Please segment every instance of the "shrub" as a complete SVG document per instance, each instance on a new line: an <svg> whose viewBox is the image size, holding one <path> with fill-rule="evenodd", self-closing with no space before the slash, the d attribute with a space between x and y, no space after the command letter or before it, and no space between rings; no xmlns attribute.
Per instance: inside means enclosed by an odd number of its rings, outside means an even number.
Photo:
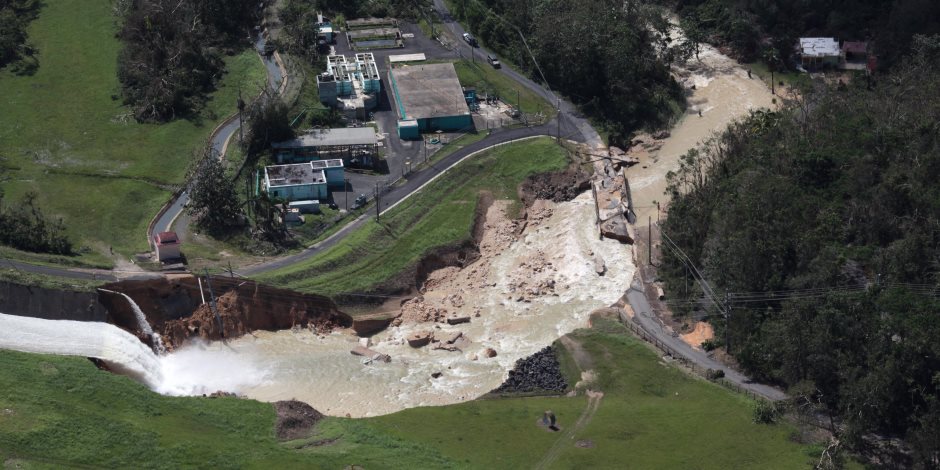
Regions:
<svg viewBox="0 0 940 470"><path fill-rule="evenodd" d="M762 400L757 402L753 411L753 421L758 424L771 424L776 422L780 414L780 411L774 403Z"/></svg>

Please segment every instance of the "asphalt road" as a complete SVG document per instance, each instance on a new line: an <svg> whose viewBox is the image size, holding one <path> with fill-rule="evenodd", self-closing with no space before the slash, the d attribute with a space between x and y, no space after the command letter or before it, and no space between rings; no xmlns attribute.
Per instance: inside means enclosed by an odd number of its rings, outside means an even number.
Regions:
<svg viewBox="0 0 940 470"><path fill-rule="evenodd" d="M737 371L707 356L704 352L696 350L664 328L650 305L646 296L644 284L638 280L632 284L627 292L627 298L636 315L636 322L645 331L670 347L679 354L703 368L719 369L724 371L726 379L757 394L773 400L780 400L786 398L785 393L773 387L763 384L751 382L749 378ZM600 137L590 124L571 103L559 98L551 91L542 87L509 67L501 67L501 72L558 106L563 134L580 134L581 138L576 140L597 145L602 142ZM465 29L453 19L442 0L435 0L434 4L449 32L462 44L467 44L461 39ZM492 52L479 48L464 47L460 49L472 51L475 58L485 62L487 54L497 56Z"/></svg>
<svg viewBox="0 0 940 470"><path fill-rule="evenodd" d="M773 400L781 400L787 398L786 394L778 389L764 384L753 382L747 377L734 369L710 357L703 351L694 349L680 338L672 334L671 330L664 327L649 302L642 281L636 278L626 294L628 300L635 313L634 322L647 333L655 337L674 351L703 368L721 370L725 373L725 379L766 398Z"/></svg>
<svg viewBox="0 0 940 470"><path fill-rule="evenodd" d="M468 156L491 147L530 137L555 135L560 132L562 137L595 145L603 144L600 137L590 124L571 103L557 97L554 93L508 67L503 67L499 71L558 106L558 117L549 123L535 127L495 130L489 137L460 149L420 171L410 174L405 183L390 190L380 198L380 212L384 211L407 198L438 175L442 174ZM757 394L773 400L786 399L785 393L771 386L753 382L741 373L707 356L704 352L694 349L663 327L648 301L643 283L637 279L625 294L636 315L634 320L645 331L687 359L704 368L724 370L726 379ZM239 274L251 276L286 267L309 258L340 243L344 238L374 217L374 205L359 217L328 238L298 253L242 269ZM68 269L3 260L16 269L34 273L84 280L118 280L115 271ZM376 53L377 59L393 53L425 52L429 58L440 58L462 52L461 48L449 52L417 31L408 48ZM182 192L155 224L153 236L160 231L168 230L176 216L181 213L188 199L187 192ZM435 0L435 5L448 31L459 41L465 31L451 16L441 0ZM238 129L240 122L236 119L221 128L212 137L212 146L220 151L228 137ZM263 57L268 74L269 84L275 91L283 79L276 63L269 57ZM487 54L494 54L481 48L468 48L482 62ZM370 180L357 178L356 189L366 186ZM130 277L152 277L158 274L137 273ZM257 45L261 51L265 41L259 38Z"/></svg>
<svg viewBox="0 0 940 470"><path fill-rule="evenodd" d="M183 211L189 200L188 190L184 190L173 200L167 210L158 217L149 236L152 241L159 232L170 231L174 222ZM284 77L273 56L266 56L259 53L264 50L265 41L264 37L259 37L255 45L264 64L267 73L269 89L277 91ZM212 148L221 154L227 140L241 127L241 120L237 117L222 125L210 138ZM181 232L187 232L184 227Z"/></svg>
<svg viewBox="0 0 940 470"><path fill-rule="evenodd" d="M422 170L410 174L404 184L392 188L380 197L380 211L383 212L410 196L436 176L445 172L466 157L491 147L530 137L551 135L552 123L543 126L497 130L485 139L465 146ZM298 253L239 270L240 274L247 276L256 275L286 267L307 259L338 244L348 235L375 217L375 207L371 206L362 215L328 238Z"/></svg>

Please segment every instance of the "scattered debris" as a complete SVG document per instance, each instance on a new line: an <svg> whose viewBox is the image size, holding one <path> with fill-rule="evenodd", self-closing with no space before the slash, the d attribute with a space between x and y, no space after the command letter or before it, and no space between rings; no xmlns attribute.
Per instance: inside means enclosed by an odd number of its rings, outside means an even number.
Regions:
<svg viewBox="0 0 940 470"><path fill-rule="evenodd" d="M362 346L358 345L351 350L351 354L368 358L372 361L390 362L391 360L390 356L383 354Z"/></svg>
<svg viewBox="0 0 940 470"><path fill-rule="evenodd" d="M432 337L432 333L428 331L418 331L420 332L415 332L408 336L407 341L409 345L414 348L419 348L425 346L431 342Z"/></svg>
<svg viewBox="0 0 940 470"><path fill-rule="evenodd" d="M483 355L488 358L496 357L497 356L497 352L492 348L487 348L483 351Z"/></svg>
<svg viewBox="0 0 940 470"><path fill-rule="evenodd" d="M492 393L526 393L536 391L562 392L569 387L561 371L560 367L551 345L530 356L518 360L504 382L498 388L493 390Z"/></svg>

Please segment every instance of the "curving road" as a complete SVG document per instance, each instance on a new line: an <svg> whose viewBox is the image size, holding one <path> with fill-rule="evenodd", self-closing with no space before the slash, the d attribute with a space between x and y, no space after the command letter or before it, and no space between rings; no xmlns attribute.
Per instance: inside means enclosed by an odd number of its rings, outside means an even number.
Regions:
<svg viewBox="0 0 940 470"><path fill-rule="evenodd" d="M411 174L403 185L394 187L380 197L380 213L384 213L412 195L432 180L445 172L464 159L494 147L511 143L523 139L541 136L550 136L556 127L550 123L542 126L497 130L485 139L469 144L421 170ZM374 206L356 219L326 239L298 253L240 270L240 274L251 276L286 267L309 258L336 245L352 232L374 218Z"/></svg>
<svg viewBox="0 0 940 470"><path fill-rule="evenodd" d="M155 221L151 226L148 239L151 244L157 234L161 232L170 231L174 222L183 211L189 200L188 189L184 189L171 200L168 206L158 214ZM241 126L240 117L236 114L224 120L222 124L214 130L209 139L214 150L219 152L220 158L224 158L224 150L227 142ZM262 53L265 45L265 39L260 34L255 46L267 71L268 88L276 93L285 78L282 73L280 68L272 55L267 56Z"/></svg>
<svg viewBox="0 0 940 470"><path fill-rule="evenodd" d="M380 212L385 212L406 199L459 162L492 147L509 144L517 140L541 136L554 136L560 133L561 137L586 143L594 147L602 146L603 142L591 125L570 102L561 99L554 93L508 67L502 67L499 71L559 107L557 117L547 124L533 127L495 130L486 138L460 149L418 172L411 174L404 184L393 188L380 197ZM627 290L626 297L636 313L635 321L639 327L687 359L704 368L724 370L726 379L771 400L783 399L787 395L775 388L750 381L746 376L694 349L661 328L647 297L644 283L638 279ZM240 270L242 275L255 275L286 267L309 258L334 246L374 217L372 209L368 211L326 239L300 252ZM84 280L117 280L118 271L69 269L4 260L17 270ZM184 190L159 214L149 234L151 241L158 232L169 230L175 220L182 212L188 200L188 193ZM233 116L222 123L210 137L212 146L221 153L226 143L240 125L239 117ZM447 29L459 45L465 29L451 17L442 0L435 0L434 4ZM267 71L269 87L276 92L284 79L279 66L273 58L261 55ZM473 55L483 61L487 54L496 55L481 48L470 48ZM265 40L259 37L256 46L262 52ZM160 276L156 273L137 273L138 277Z"/></svg>

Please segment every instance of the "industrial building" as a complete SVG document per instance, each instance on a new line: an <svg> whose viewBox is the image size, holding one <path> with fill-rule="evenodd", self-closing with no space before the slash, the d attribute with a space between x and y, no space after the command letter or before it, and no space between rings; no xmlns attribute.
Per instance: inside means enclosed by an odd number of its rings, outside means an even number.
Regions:
<svg viewBox="0 0 940 470"><path fill-rule="evenodd" d="M276 160L278 164L296 163L330 159L341 159L346 167L373 168L378 158L378 143L375 130L371 127L355 128L317 129L291 140L272 144Z"/></svg>
<svg viewBox="0 0 940 470"><path fill-rule="evenodd" d="M342 161L338 159L333 160L317 161L295 164L266 166L263 186L265 191L272 197L284 199L288 201L317 201L329 199L329 187L341 187L345 184Z"/></svg>
<svg viewBox="0 0 940 470"><path fill-rule="evenodd" d="M368 112L376 107L381 91L381 80L378 68L372 53L357 53L353 61L348 61L345 55L331 55L327 57L327 67L325 72L317 76L317 82L320 101L329 106L340 109L348 118L366 120Z"/></svg>
<svg viewBox="0 0 940 470"><path fill-rule="evenodd" d="M398 134L401 139L419 139L422 132L445 131L454 131L468 129L473 126L472 117L455 69L452 63L405 65L391 68L389 72L389 84L394 103L399 115Z"/></svg>

